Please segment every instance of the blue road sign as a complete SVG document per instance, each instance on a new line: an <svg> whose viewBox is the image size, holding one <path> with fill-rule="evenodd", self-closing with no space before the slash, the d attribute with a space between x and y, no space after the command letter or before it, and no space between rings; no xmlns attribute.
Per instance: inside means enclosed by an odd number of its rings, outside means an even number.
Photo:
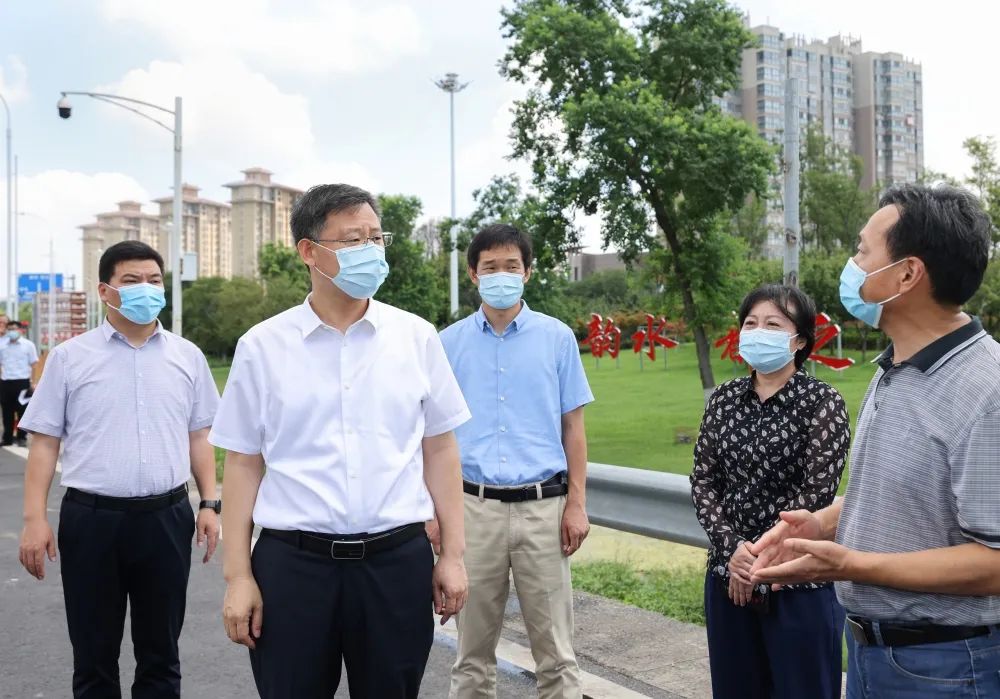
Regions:
<svg viewBox="0 0 1000 699"><path fill-rule="evenodd" d="M18 280L18 295L20 303L25 303L31 301L34 295L39 292L44 293L49 291L49 274L24 273L19 275ZM63 274L57 272L54 276L56 290L63 290Z"/></svg>

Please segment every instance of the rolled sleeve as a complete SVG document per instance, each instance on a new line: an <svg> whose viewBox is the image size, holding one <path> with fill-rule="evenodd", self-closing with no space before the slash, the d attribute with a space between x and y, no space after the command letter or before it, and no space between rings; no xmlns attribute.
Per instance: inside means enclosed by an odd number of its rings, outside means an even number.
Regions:
<svg viewBox="0 0 1000 699"><path fill-rule="evenodd" d="M65 434L68 377L65 352L57 348L51 354L45 366L40 380L29 402L23 418L19 422L20 428L26 431L62 439Z"/></svg>
<svg viewBox="0 0 1000 699"><path fill-rule="evenodd" d="M593 401L594 397L589 385L585 372L576 339L571 330L566 326L563 335L558 369L559 379L561 412L565 414Z"/></svg>
<svg viewBox="0 0 1000 699"><path fill-rule="evenodd" d="M423 403L424 423L424 437L433 437L453 430L470 419L471 415L448 360L441 341L437 334L431 330L427 340L426 361L426 370L429 382L429 392Z"/></svg>
<svg viewBox="0 0 1000 699"><path fill-rule="evenodd" d="M264 435L263 404L265 393L259 365L253 349L246 341L241 339L237 346L229 376L213 422L209 438L210 443L220 448L241 453L254 455L262 452Z"/></svg>
<svg viewBox="0 0 1000 699"><path fill-rule="evenodd" d="M203 354L199 351L196 358L198 364L194 390L194 398L189 425L189 431L193 432L211 426L219 407L219 393L207 361Z"/></svg>
<svg viewBox="0 0 1000 699"><path fill-rule="evenodd" d="M964 536L971 540L991 548L1000 549L1000 450L1000 411L985 413L975 421L966 436L953 452L951 468L952 487L957 509L959 525Z"/></svg>

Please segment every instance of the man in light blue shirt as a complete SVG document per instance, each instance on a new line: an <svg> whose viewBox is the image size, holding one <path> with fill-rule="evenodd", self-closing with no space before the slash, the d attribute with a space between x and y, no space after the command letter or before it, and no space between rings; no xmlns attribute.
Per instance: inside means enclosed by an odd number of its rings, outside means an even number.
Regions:
<svg viewBox="0 0 1000 699"><path fill-rule="evenodd" d="M456 429L461 455L465 495L466 563L469 579L469 598L458 618L458 655L451 677L451 697L495 696L496 660L495 653L509 590L509 577L512 572L536 667L539 697L582 697L580 674L573 648L573 616L569 556L578 549L590 529L584 505L587 457L583 415L584 406L593 400L573 332L561 321L529 309L520 296L531 275L532 248L528 236L513 226L497 223L482 230L471 241L467 255L470 276L484 302L477 312L445 329L440 336L473 418Z"/></svg>
<svg viewBox="0 0 1000 699"><path fill-rule="evenodd" d="M3 345L0 346L0 399L2 406L4 431L2 445L10 445L14 443L15 421L22 416L24 409L19 400L21 394L31 387L32 371L39 358L35 345L29 340L23 337L23 328L18 320L8 322ZM26 446L26 434L18 427L16 437L17 445Z"/></svg>

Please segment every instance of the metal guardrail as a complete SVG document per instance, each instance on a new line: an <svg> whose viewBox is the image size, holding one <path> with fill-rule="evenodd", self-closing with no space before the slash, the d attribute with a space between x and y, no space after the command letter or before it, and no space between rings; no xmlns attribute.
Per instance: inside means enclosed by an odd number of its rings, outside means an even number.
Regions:
<svg viewBox="0 0 1000 699"><path fill-rule="evenodd" d="M682 475L595 463L588 463L587 510L590 523L619 530L698 547L707 548L710 543L696 517L688 477Z"/></svg>

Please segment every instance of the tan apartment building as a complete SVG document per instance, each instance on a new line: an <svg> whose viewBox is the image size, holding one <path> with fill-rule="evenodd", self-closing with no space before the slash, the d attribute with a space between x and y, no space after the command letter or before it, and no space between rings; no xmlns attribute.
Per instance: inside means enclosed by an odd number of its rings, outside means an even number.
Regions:
<svg viewBox="0 0 1000 699"><path fill-rule="evenodd" d="M232 274L232 242L230 205L205 199L199 196L200 188L185 183L182 188L182 212L183 222L181 248L182 252L196 252L198 257L198 276L231 278ZM163 197L153 201L159 205L159 218L166 239L169 234L173 213L173 197Z"/></svg>
<svg viewBox="0 0 1000 699"><path fill-rule="evenodd" d="M290 224L291 210L303 191L289 186L272 182L272 172L259 167L243 170L244 180L224 185L231 190L232 268L232 275L254 278L258 276L258 257L260 249L269 242L292 247L293 241Z"/></svg>
<svg viewBox="0 0 1000 699"><path fill-rule="evenodd" d="M835 145L859 155L864 163L863 187L917 181L923 172L922 78L920 65L894 53L883 54L863 51L861 39L836 35L824 41L786 34L775 26L758 25L749 29L758 39L758 45L743 51L741 88L715 100L722 111L750 122L764 139L779 145L783 143L787 79L795 76L801 139L809 127L819 128ZM781 177L772 180L767 220L771 230L764 252L768 257L780 257L784 250L783 214Z"/></svg>
<svg viewBox="0 0 1000 699"><path fill-rule="evenodd" d="M161 253L167 261L166 237L161 229L160 219L156 216L142 212L140 203L133 201L118 202L118 211L98 214L96 222L79 226L83 232L83 289L89 293L93 293L98 283L98 265L100 256L106 248L124 240L137 240L148 244Z"/></svg>

